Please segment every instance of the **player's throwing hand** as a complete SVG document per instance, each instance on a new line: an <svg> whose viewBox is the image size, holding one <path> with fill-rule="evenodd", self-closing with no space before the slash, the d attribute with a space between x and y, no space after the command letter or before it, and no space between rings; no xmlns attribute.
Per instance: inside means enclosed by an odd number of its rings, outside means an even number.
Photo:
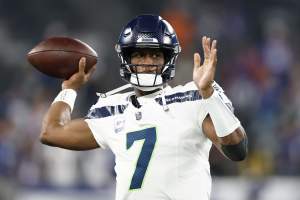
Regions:
<svg viewBox="0 0 300 200"><path fill-rule="evenodd" d="M217 51L216 47L217 41L215 40L214 39L211 43L211 39L205 36L202 39L202 43L204 54L204 60L202 66L201 63L201 58L199 53L195 53L194 56L194 62L193 79L200 93L203 98L208 98L213 92L212 83L214 80L216 68L217 58Z"/></svg>
<svg viewBox="0 0 300 200"><path fill-rule="evenodd" d="M84 57L82 57L79 62L79 68L78 72L72 75L69 79L64 81L62 84L62 89L72 89L77 90L83 85L90 79L92 73L95 71L96 65L91 68L88 72L89 73L85 73L86 62L86 58Z"/></svg>

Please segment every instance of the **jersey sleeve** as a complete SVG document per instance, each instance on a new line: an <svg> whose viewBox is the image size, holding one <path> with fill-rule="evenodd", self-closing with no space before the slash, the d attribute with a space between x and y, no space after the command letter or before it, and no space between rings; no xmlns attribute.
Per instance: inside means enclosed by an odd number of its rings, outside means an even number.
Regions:
<svg viewBox="0 0 300 200"><path fill-rule="evenodd" d="M101 148L106 149L108 146L106 138L104 134L105 134L105 133L104 129L99 128L98 122L96 121L100 121L97 119L85 119L85 120L89 127L96 141Z"/></svg>
<svg viewBox="0 0 300 200"><path fill-rule="evenodd" d="M234 109L231 101L226 95L224 91L220 85L216 82L214 81L212 84L213 89L216 91L226 106L233 112L234 112ZM202 127L203 120L204 120L208 113L206 110L207 109L204 109L202 101L198 101L200 102L196 105L198 109L197 115L197 119L200 127ZM198 92L198 89L193 81L188 83L185 86L185 90L195 91L200 95ZM201 99L202 99L201 95L200 98Z"/></svg>
<svg viewBox="0 0 300 200"><path fill-rule="evenodd" d="M232 113L234 112L234 108L230 99L229 99L220 85L214 81L212 85L215 91L219 93L218 94L226 106L230 109Z"/></svg>
<svg viewBox="0 0 300 200"><path fill-rule="evenodd" d="M85 121L88 125L96 141L101 148L106 149L108 146L107 136L106 135L109 131L109 126L107 125L105 125L105 120L101 118L95 117L91 117L91 112L96 112L96 110L90 109L90 110L86 117L85 116Z"/></svg>
<svg viewBox="0 0 300 200"><path fill-rule="evenodd" d="M105 102L103 102L100 97L98 101L98 102L90 108L86 116L85 117L85 121L88 125L96 141L101 148L105 149L110 146L109 145L109 136L112 132L113 128L112 121L113 121L111 111L109 106L105 105Z"/></svg>
<svg viewBox="0 0 300 200"><path fill-rule="evenodd" d="M126 95L122 95L117 94L104 98L100 97L97 103L90 108L85 118L85 120L91 130L94 137L97 142L101 148L105 148L110 147L115 134L117 130L117 122L118 116L123 114L127 106L127 104L123 97Z"/></svg>

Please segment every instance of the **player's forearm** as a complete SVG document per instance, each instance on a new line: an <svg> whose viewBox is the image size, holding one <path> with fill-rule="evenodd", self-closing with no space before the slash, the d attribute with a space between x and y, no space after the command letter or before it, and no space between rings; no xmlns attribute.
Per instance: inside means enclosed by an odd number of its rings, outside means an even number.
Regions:
<svg viewBox="0 0 300 200"><path fill-rule="evenodd" d="M219 139L220 145L220 149L224 154L227 157L231 160L236 161L241 161L245 159L247 155L248 151L248 140L245 132L243 128L241 127L239 127L232 133L227 136L220 138Z"/></svg>
<svg viewBox="0 0 300 200"><path fill-rule="evenodd" d="M41 139L41 142L45 144L52 145L56 142L57 142L57 134L59 134L66 123L68 123L71 119L71 113L76 99L77 93L75 90L71 89L63 89L57 96L54 100L51 106L45 116L43 121L40 139Z"/></svg>
<svg viewBox="0 0 300 200"><path fill-rule="evenodd" d="M57 134L58 130L71 120L71 110L69 105L63 102L57 102L53 104L52 104L48 111L44 117L42 125L41 133L40 138L41 142L46 144L51 145L52 138L56 136L52 134Z"/></svg>

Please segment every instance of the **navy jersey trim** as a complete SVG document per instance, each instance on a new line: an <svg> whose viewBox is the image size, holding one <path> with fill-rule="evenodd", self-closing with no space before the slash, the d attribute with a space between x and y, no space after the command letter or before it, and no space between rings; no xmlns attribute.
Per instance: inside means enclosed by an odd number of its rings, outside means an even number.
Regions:
<svg viewBox="0 0 300 200"><path fill-rule="evenodd" d="M106 106L89 110L88 114L84 117L87 119L103 118L120 114L123 114L128 105L118 105L114 106ZM167 105L169 104L176 103L180 103L188 101L194 101L202 99L200 95L198 90L190 90L192 91L180 92L169 95L166 95L165 97ZM162 105L162 97L157 97L159 98L155 98L155 100L158 104Z"/></svg>
<svg viewBox="0 0 300 200"><path fill-rule="evenodd" d="M169 104L176 103L180 103L188 101L194 101L202 99L202 97L200 95L198 90L190 90L190 91L175 93L174 94L165 96L166 101L167 105ZM155 98L155 101L161 105L162 105L162 99L160 96L159 98Z"/></svg>
<svg viewBox="0 0 300 200"><path fill-rule="evenodd" d="M127 105L117 105L115 106L106 106L98 108L95 108L91 110L89 110L88 114L84 117L87 119L103 118L120 114L123 114L125 109L127 108Z"/></svg>

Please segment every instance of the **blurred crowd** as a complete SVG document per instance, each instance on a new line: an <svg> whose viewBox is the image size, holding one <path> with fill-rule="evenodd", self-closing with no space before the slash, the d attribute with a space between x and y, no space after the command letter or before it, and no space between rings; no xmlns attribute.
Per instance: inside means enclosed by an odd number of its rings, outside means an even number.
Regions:
<svg viewBox="0 0 300 200"><path fill-rule="evenodd" d="M60 90L61 80L48 77L39 72L29 65L26 59L26 53L41 40L51 36L68 36L77 38L91 45L99 54L97 69L90 83L81 89L76 102L73 117L84 117L88 109L97 99L96 92L105 92L125 84L119 77L119 61L114 49L114 45L123 26L133 17L142 13L152 13L161 15L174 26L181 42L183 50L177 62L176 77L171 85L183 84L192 80L193 52L201 50L201 37L205 35L218 39L218 54L217 79L232 101L237 115L248 133L249 141L249 155L246 161L234 163L223 158L216 150L212 148L211 161L212 174L220 176L236 175L259 178L274 175L300 175L300 111L300 60L296 53L300 51L300 17L298 13L300 3L291 0L285 1L268 0L258 1L217 1L191 0L187 1L165 0L154 0L147 2L129 0L103 1L90 0L86 1L73 0L47 1L30 0L26 1L0 1L0 115L0 192L16 186L41 187L70 187L89 188L110 187L114 178L114 159L109 151L96 150L84 152L75 152L44 146L38 141L43 116L56 95Z"/></svg>

